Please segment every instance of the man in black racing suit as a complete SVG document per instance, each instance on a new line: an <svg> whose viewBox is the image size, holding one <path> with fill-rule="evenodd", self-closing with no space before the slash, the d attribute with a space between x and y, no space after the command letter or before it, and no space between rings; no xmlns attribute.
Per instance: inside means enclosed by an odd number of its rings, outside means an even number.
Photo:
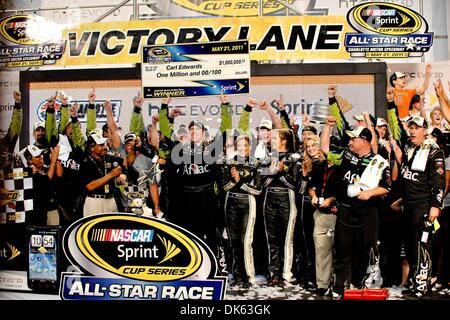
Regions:
<svg viewBox="0 0 450 320"><path fill-rule="evenodd" d="M377 208L381 197L389 192L390 184L390 173L388 163L381 156L375 155L371 152L371 145L372 135L369 129L362 127L355 127L351 130L346 130L346 134L350 137L349 148L338 154L334 154L329 151L331 129L336 123L336 118L332 116L327 118L321 137L321 150L327 155L328 161L332 162L337 168L337 189L335 193L338 208L334 242L335 248L335 281L333 289L335 298L342 300L345 286L351 283L360 288L363 286L363 281L369 261L370 252L376 245L378 238L378 229L379 225ZM373 174L369 184L363 184L363 179L366 168ZM353 270L354 266L358 266L357 270Z"/></svg>

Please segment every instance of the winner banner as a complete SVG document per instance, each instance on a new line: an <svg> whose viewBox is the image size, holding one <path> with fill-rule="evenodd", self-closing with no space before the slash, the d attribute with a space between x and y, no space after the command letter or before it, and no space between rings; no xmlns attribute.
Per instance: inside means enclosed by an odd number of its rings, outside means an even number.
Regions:
<svg viewBox="0 0 450 320"><path fill-rule="evenodd" d="M224 42L197 43L178 45L143 46L142 59L142 82L144 98L159 98L167 96L178 97L199 96L218 95L223 91L225 95L242 94L249 93L250 62L248 41L228 41Z"/></svg>

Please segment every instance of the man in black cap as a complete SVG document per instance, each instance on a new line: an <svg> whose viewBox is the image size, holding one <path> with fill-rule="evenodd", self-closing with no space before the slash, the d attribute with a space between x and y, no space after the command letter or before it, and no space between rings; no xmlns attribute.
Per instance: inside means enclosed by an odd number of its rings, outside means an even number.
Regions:
<svg viewBox="0 0 450 320"><path fill-rule="evenodd" d="M380 199L390 191L390 174L388 162L380 156L372 154L371 147L372 134L369 129L361 126L345 132L350 138L349 148L338 154L329 153L331 128L336 124L336 118L332 116L327 118L321 137L321 149L327 156L328 160L337 166L337 186L335 195L338 206L338 217L335 230L335 271L336 275L334 289L335 298L342 299L346 282L351 283L360 288L362 287L366 270L368 265L370 252L376 245L378 238L378 207ZM354 270L357 265L358 269Z"/></svg>
<svg viewBox="0 0 450 320"><path fill-rule="evenodd" d="M432 139L427 139L427 122L423 117L414 116L407 123L410 135L411 148L405 154L401 170L401 179L404 203L405 220L402 224L405 228L405 246L407 259L410 265L410 276L413 282L413 294L420 297L431 293L430 283L431 275L431 229L426 231L426 226L431 226L442 210L445 190L445 160L444 153Z"/></svg>

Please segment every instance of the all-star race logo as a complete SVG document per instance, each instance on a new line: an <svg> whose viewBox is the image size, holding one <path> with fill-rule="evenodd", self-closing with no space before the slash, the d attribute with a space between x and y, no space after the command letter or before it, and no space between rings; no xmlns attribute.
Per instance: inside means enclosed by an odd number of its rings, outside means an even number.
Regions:
<svg viewBox="0 0 450 320"><path fill-rule="evenodd" d="M345 36L345 47L352 57L373 58L397 58L420 57L429 50L433 42L433 33L428 32L428 24L422 16L414 11L405 7L395 4L376 2L369 2L354 7L347 13L347 19L349 24L360 33L347 33Z"/></svg>
<svg viewBox="0 0 450 320"><path fill-rule="evenodd" d="M112 213L92 216L84 218L71 225L64 235L63 246L67 258L81 273L65 273L61 282L60 294L63 299L78 300L134 300L139 299L152 300L183 299L198 300L222 300L226 278L217 276L217 264L212 252L199 238L187 231L169 222L127 214Z"/></svg>
<svg viewBox="0 0 450 320"><path fill-rule="evenodd" d="M62 32L60 27L56 24L42 17L31 15L15 15L0 20L0 67L12 68L37 66L53 64L62 57L65 47L64 41L62 39Z"/></svg>

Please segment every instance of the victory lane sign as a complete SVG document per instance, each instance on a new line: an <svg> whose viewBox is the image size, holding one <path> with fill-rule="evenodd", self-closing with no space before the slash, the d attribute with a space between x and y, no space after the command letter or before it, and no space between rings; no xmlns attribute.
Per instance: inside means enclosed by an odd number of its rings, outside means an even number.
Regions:
<svg viewBox="0 0 450 320"><path fill-rule="evenodd" d="M228 95L249 93L250 63L248 40L232 41L184 44L144 46L142 54L142 82L144 98L162 98L167 96L178 97L218 95L222 92Z"/></svg>

